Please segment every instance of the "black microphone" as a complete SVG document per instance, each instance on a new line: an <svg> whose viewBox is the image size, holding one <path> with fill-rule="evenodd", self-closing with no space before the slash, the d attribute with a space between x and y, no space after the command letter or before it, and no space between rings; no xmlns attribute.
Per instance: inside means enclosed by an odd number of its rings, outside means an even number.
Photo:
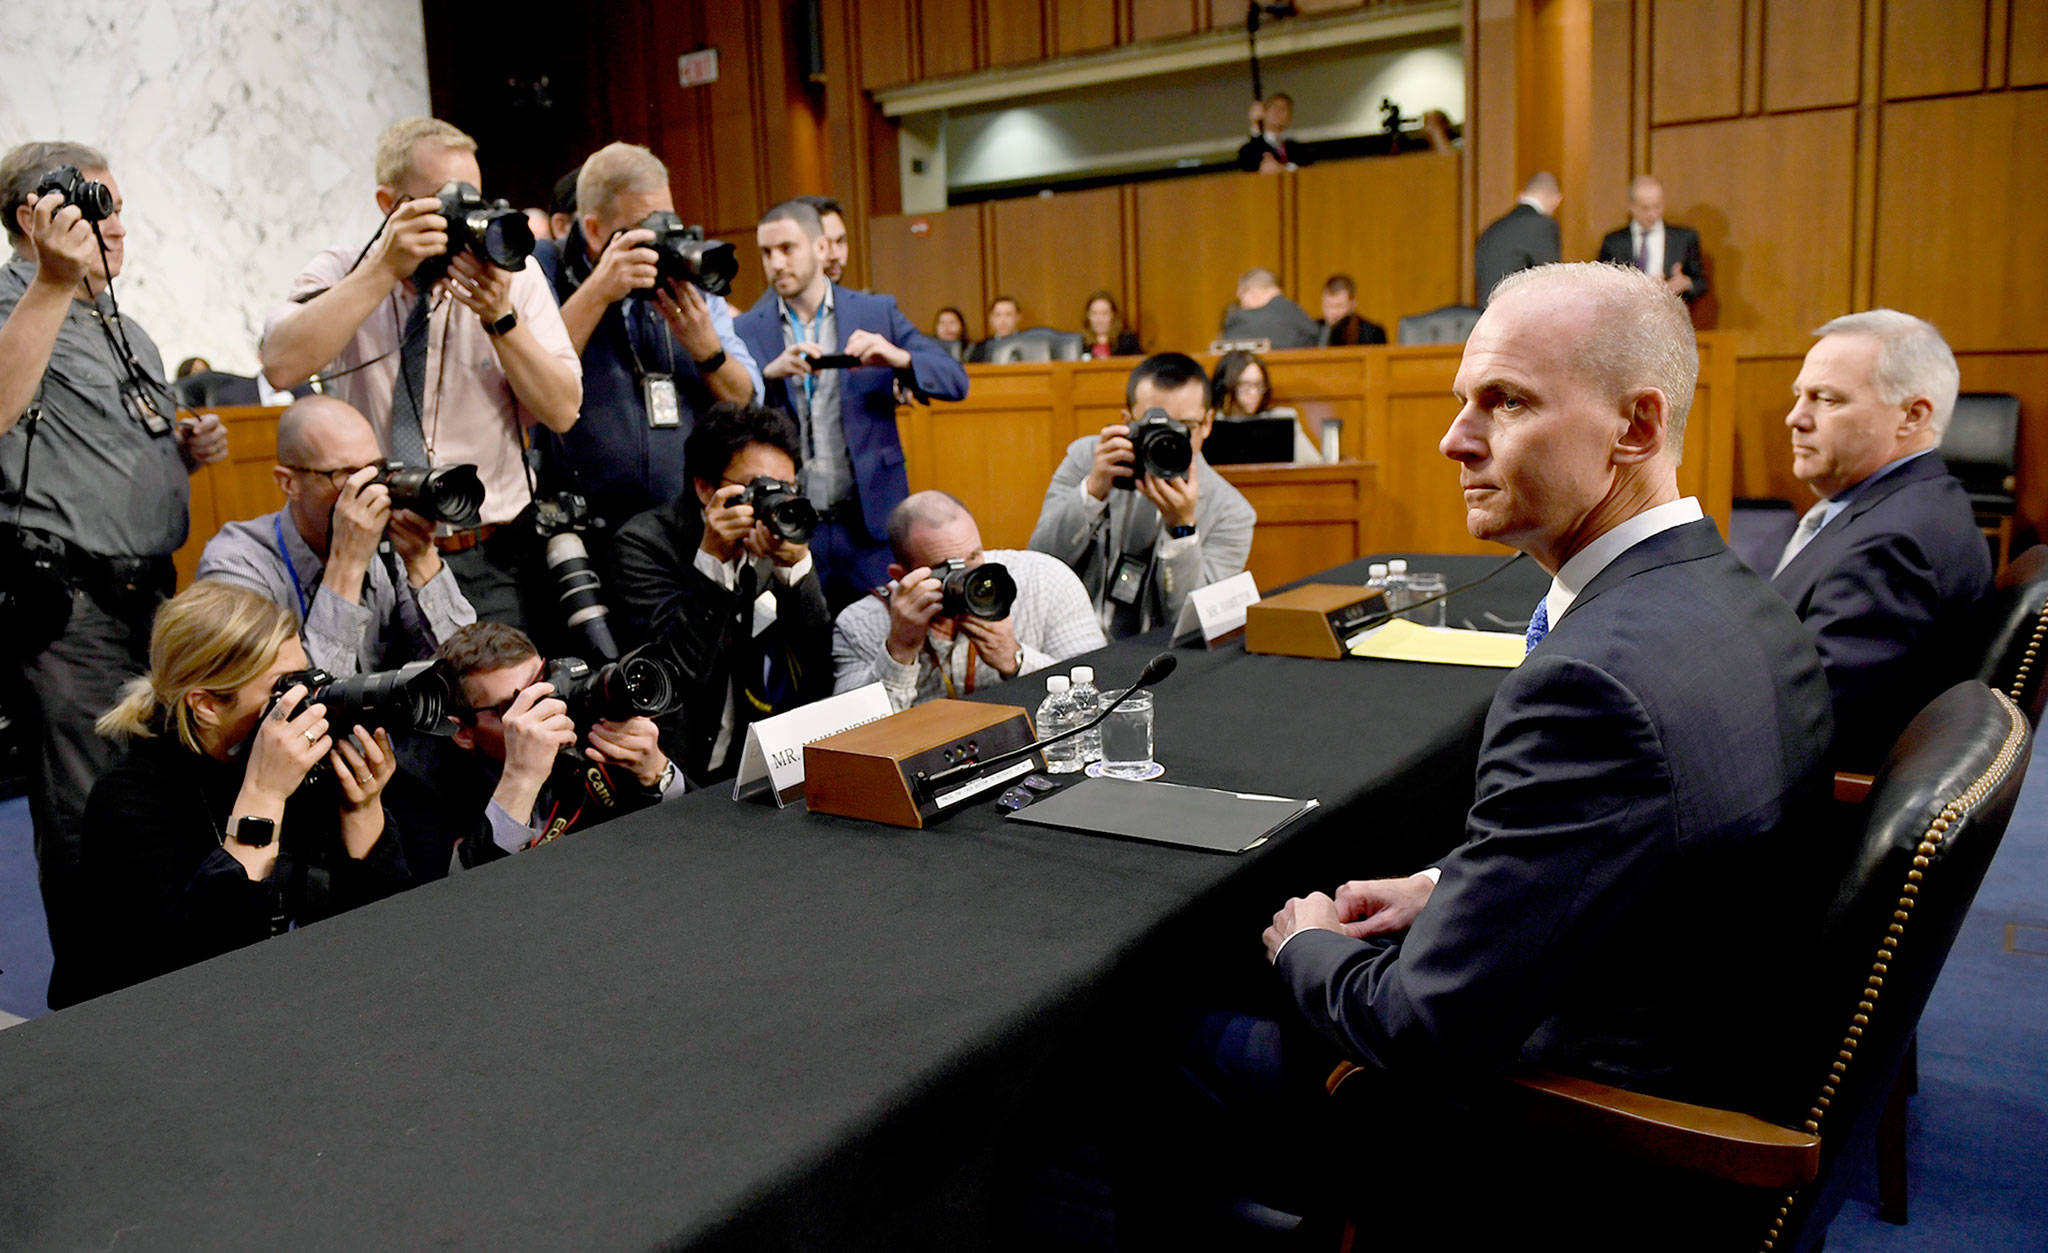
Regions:
<svg viewBox="0 0 2048 1253"><path fill-rule="evenodd" d="M1137 691L1154 685L1171 675L1178 665L1177 659L1172 653L1160 653L1149 660L1136 680L1092 720L1054 736L997 755L985 760L965 762L930 776L918 775L913 782L921 793L921 799L927 799L943 784L999 768L1043 750L1046 746L1084 733L1096 727Z"/></svg>

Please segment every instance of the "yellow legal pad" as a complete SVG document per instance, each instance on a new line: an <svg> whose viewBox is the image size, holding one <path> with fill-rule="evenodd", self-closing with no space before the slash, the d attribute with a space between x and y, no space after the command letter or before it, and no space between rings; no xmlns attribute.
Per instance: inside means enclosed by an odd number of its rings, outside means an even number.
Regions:
<svg viewBox="0 0 2048 1253"><path fill-rule="evenodd" d="M1425 663L1513 668L1520 664L1526 650L1524 638L1506 633L1427 627L1404 619L1395 619L1359 638L1349 649L1351 656Z"/></svg>

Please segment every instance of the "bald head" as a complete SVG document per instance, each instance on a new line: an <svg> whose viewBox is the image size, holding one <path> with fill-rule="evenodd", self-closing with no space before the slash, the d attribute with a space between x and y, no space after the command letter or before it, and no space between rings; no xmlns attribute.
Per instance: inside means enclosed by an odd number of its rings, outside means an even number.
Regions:
<svg viewBox="0 0 2048 1253"><path fill-rule="evenodd" d="M1630 183L1629 210L1631 218L1638 227L1647 231L1659 224L1663 219L1665 200L1662 185L1655 177L1640 174Z"/></svg>
<svg viewBox="0 0 2048 1253"><path fill-rule="evenodd" d="M978 555L981 547L977 525L965 505L951 494L936 489L911 494L891 511L887 526L888 538L898 564L908 570L946 560Z"/></svg>
<svg viewBox="0 0 2048 1253"><path fill-rule="evenodd" d="M363 465L382 457L376 434L366 418L355 407L336 397L315 394L298 399L280 416L277 431L277 461L282 466L311 469Z"/></svg>
<svg viewBox="0 0 2048 1253"><path fill-rule="evenodd" d="M1521 199L1534 202L1545 215L1554 215L1562 199L1561 187L1555 175L1547 171L1538 171L1529 178L1522 189Z"/></svg>

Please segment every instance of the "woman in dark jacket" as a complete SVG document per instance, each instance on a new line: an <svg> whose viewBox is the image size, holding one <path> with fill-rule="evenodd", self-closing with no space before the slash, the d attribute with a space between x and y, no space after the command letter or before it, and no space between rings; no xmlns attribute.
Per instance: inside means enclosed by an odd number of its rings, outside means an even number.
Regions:
<svg viewBox="0 0 2048 1253"><path fill-rule="evenodd" d="M1143 354L1138 337L1126 328L1121 312L1113 296L1107 290L1097 290L1090 295L1084 305L1083 332L1086 338L1086 354L1091 357L1131 356Z"/></svg>
<svg viewBox="0 0 2048 1253"><path fill-rule="evenodd" d="M396 767L388 732L331 735L324 705L306 702L307 687L294 682L273 702L277 680L309 666L290 613L252 591L202 580L162 606L153 625L150 674L132 681L118 704L98 722L100 734L129 742L129 752L94 788L85 811L82 870L95 888L84 995L102 994L232 950L387 894L406 882L398 835L386 821L380 796ZM306 779L322 763L333 778Z"/></svg>

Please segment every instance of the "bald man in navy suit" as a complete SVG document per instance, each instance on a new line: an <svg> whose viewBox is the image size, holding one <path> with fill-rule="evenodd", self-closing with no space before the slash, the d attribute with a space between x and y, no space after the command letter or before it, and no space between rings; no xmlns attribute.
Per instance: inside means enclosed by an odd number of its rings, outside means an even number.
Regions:
<svg viewBox="0 0 2048 1253"><path fill-rule="evenodd" d="M1908 722L1929 701L1971 669L1954 646L1992 582L1992 563L1965 489L1949 474L1937 450L1955 406L1960 376L1953 354L1934 326L1902 312L1880 309L1836 319L1819 329L1795 385L1795 402L1788 416L1795 474L1822 499L1801 520L1778 563L1771 580L1815 636L1833 693L1838 736L1834 756L1838 768L1874 772Z"/></svg>

